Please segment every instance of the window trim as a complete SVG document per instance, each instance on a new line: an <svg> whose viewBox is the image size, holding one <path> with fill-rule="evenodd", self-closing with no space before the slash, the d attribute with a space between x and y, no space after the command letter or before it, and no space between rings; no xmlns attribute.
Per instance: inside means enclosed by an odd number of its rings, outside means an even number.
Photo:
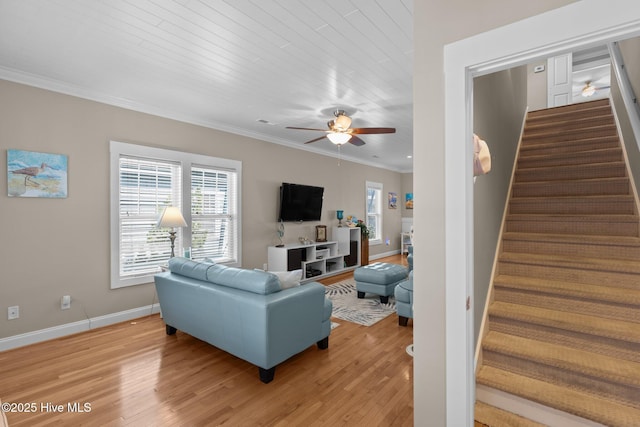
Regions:
<svg viewBox="0 0 640 427"><path fill-rule="evenodd" d="M365 192L365 221L368 227L369 226L368 219L368 205L367 207L368 195L369 189L373 189L379 191L380 198L378 198L379 206L378 216L379 218L378 231L378 235L376 239L369 239L369 245L379 245L383 243L383 237L382 239L383 231L383 205L382 201L383 189L383 184L378 182L366 181Z"/></svg>
<svg viewBox="0 0 640 427"><path fill-rule="evenodd" d="M115 141L110 141L110 244L110 288L114 289L153 282L153 274L146 275L130 278L121 278L119 272L119 249L120 245L119 236L119 193L120 189L119 170L119 160L121 155L133 156L164 161L172 161L180 163L182 168L182 191L183 215L188 224L191 224L191 166L203 166L236 171L237 225L237 256L235 262L224 264L231 266L242 266L242 162L240 161L220 158L175 150L152 147ZM190 242L191 236L185 236L185 242Z"/></svg>

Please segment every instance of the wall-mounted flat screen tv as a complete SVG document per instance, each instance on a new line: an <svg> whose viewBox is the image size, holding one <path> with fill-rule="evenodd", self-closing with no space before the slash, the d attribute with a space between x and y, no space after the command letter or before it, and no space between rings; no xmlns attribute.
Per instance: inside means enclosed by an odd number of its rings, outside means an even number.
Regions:
<svg viewBox="0 0 640 427"><path fill-rule="evenodd" d="M278 220L286 222L315 221L319 221L321 216L322 209L324 188L320 187L306 185L287 183L283 183L280 189L280 207Z"/></svg>

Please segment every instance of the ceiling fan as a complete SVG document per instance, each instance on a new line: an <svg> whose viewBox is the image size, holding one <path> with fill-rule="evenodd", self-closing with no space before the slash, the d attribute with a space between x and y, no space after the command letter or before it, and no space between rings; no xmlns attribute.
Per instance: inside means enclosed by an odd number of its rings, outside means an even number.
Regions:
<svg viewBox="0 0 640 427"><path fill-rule="evenodd" d="M599 90L609 89L611 85L605 84L598 84L598 82L586 81L585 85L575 92L573 96L577 96L581 95L583 97L588 98L594 95Z"/></svg>
<svg viewBox="0 0 640 427"><path fill-rule="evenodd" d="M350 128L352 120L346 114L344 110L336 110L334 113L335 119L330 120L327 124L328 130L322 129L294 127L286 127L287 129L321 131L327 134L304 143L307 144L315 142L327 137L333 144L340 146L348 142L357 146L361 146L366 143L356 135L363 134L378 134L395 133L397 129L384 127L364 128Z"/></svg>

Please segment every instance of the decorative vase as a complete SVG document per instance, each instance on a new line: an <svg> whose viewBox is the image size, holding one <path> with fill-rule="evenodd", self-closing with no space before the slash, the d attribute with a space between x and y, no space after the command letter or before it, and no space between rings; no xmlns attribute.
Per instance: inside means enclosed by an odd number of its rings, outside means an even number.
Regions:
<svg viewBox="0 0 640 427"><path fill-rule="evenodd" d="M342 223L343 215L343 210L337 210L336 213L337 218L339 221L338 227L343 227Z"/></svg>

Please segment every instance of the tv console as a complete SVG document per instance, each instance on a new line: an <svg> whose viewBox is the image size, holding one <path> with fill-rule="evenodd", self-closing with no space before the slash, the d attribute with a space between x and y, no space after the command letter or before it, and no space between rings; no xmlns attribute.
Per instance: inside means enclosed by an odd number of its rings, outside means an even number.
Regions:
<svg viewBox="0 0 640 427"><path fill-rule="evenodd" d="M268 246L268 271L290 271L300 269L304 271L305 278L303 282L333 275L355 269L360 265L360 228L340 227L333 227L331 236L332 240L324 242L312 242L308 244L287 244L283 246Z"/></svg>

